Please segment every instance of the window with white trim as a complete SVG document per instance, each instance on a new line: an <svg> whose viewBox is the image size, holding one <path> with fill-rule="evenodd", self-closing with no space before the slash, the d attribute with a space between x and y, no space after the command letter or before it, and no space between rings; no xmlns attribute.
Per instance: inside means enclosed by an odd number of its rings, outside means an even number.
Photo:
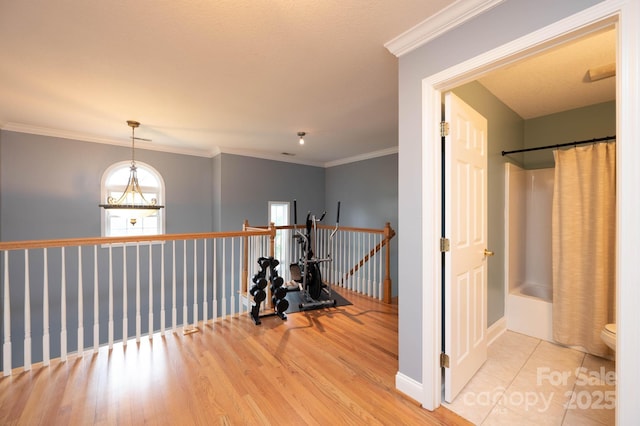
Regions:
<svg viewBox="0 0 640 426"><path fill-rule="evenodd" d="M269 205L268 209L269 223L273 222L275 226L286 226L290 224L289 221L290 202L283 202L269 201L268 204ZM288 251L289 246L288 241L290 233L286 230L277 230L275 238L275 250L274 257L284 264L288 263L289 249Z"/></svg>
<svg viewBox="0 0 640 426"><path fill-rule="evenodd" d="M164 209L153 210L152 214L138 218L133 225L123 210L115 209L101 209L102 217L101 221L102 235L107 236L161 235L165 230L165 218ZM127 185L130 173L131 161L123 161L114 164L107 169L102 176L101 193L101 200L105 201L110 196L117 199L124 191ZM163 178L151 165L136 161L137 175L138 181L144 197L148 200L155 198L158 205L164 205L164 197L165 191Z"/></svg>

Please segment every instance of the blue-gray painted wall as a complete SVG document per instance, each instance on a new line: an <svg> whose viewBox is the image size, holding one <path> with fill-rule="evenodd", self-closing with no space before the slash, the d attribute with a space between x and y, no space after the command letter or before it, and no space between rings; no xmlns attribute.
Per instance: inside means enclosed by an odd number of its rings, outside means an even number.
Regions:
<svg viewBox="0 0 640 426"><path fill-rule="evenodd" d="M414 278L422 276L422 244L421 238L422 192L421 184L422 128L422 83L423 79L540 29L600 2L599 0L568 0L559 2L554 0L506 0L480 15L430 41L417 49L399 58L399 228L412 230L400 238L398 251L399 259L399 373L418 382L422 383L422 294L421 281Z"/></svg>
<svg viewBox="0 0 640 426"><path fill-rule="evenodd" d="M333 223L336 217L337 201L341 202L340 223L348 226L370 228L379 228L388 221L398 235L398 210L397 206L398 192L397 176L398 172L398 154L394 154L353 163L327 168L326 173L327 188L326 192L327 208L327 215L329 223ZM398 258L397 254L398 236L391 240L391 257L390 262L393 296L397 296L398 269L397 264Z"/></svg>
<svg viewBox="0 0 640 426"><path fill-rule="evenodd" d="M0 240L7 241L100 236L100 186L102 175L107 168L116 162L130 160L131 156L130 148L13 132L2 131L0 150L0 201L2 205L0 212ZM166 233L206 232L211 230L213 194L211 190L212 174L211 159L136 149L136 160L150 164L163 176L166 188Z"/></svg>
<svg viewBox="0 0 640 426"><path fill-rule="evenodd" d="M268 220L268 201L288 201L292 203L297 198L298 214L298 221L302 223L306 211L310 210L315 213L321 213L325 207L325 172L324 168L256 158L230 154L221 154L221 230L241 229L244 219L248 220L251 225L266 225Z"/></svg>
<svg viewBox="0 0 640 426"><path fill-rule="evenodd" d="M532 119L526 120L524 134L524 146L528 148L560 144L576 141L612 136L616 134L616 101L610 101ZM523 153L522 166L527 169L545 168L554 166L553 150L542 150Z"/></svg>

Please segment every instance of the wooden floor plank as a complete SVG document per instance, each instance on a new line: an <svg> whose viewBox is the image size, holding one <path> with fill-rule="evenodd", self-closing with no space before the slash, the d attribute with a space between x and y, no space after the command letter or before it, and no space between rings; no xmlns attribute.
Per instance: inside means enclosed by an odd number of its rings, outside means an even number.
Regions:
<svg viewBox="0 0 640 426"><path fill-rule="evenodd" d="M470 424L444 407L430 413L395 390L395 375L398 369L397 305L390 305L344 290L340 291L354 305L289 314L287 322L275 317L265 317L257 327L247 314L200 325L199 332L190 334L171 333L115 345L113 349L101 348L98 352L69 357L67 362L53 361L49 367L36 366L33 370L0 379L0 424L122 424L253 424L294 425L358 424L375 425L405 424L464 425Z"/></svg>

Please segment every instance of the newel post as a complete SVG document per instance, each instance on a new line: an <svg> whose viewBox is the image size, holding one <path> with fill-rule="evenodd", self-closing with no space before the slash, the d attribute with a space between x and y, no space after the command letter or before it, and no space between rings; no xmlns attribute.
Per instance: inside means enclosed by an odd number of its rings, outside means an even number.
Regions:
<svg viewBox="0 0 640 426"><path fill-rule="evenodd" d="M248 255L248 242L249 240L246 234L243 238L243 254L242 267L241 288L242 294L246 294L248 290L248 266L249 262ZM243 229L242 227L243 232L246 232L248 227L249 227L249 223L247 219L245 219L243 225Z"/></svg>
<svg viewBox="0 0 640 426"><path fill-rule="evenodd" d="M392 281L390 275L390 241L392 236L392 232L390 222L386 222L384 230L384 242L386 247L385 254L385 276L383 286L384 289L383 300L386 303L391 303L392 289Z"/></svg>

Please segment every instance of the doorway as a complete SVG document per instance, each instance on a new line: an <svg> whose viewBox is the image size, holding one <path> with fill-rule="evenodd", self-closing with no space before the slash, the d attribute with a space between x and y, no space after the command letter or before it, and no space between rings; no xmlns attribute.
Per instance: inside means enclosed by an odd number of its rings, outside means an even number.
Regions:
<svg viewBox="0 0 640 426"><path fill-rule="evenodd" d="M290 225L290 203L287 201L268 201L268 223L272 223L276 226L286 226ZM286 243L291 240L289 229L278 229L276 232L274 248L274 256L283 265L288 264L290 259L289 244ZM285 280L289 279L289 273L288 268L282 268Z"/></svg>
<svg viewBox="0 0 640 426"><path fill-rule="evenodd" d="M441 404L441 387L439 361L439 352L441 337L440 303L442 295L440 290L434 283L440 283L440 255L436 246L428 242L437 240L439 236L439 224L440 200L433 197L440 191L440 149L428 141L438 140L440 97L442 92L474 79L490 70L532 54L533 49L540 52L565 41L609 26L617 21L620 11L613 4L603 5L594 19L594 12L574 14L571 21L562 21L507 45L427 78L423 80L423 108L424 112L422 168L423 172L423 241L427 242L423 247L423 382L424 408L434 409ZM617 133L620 141L632 140L638 129L633 123L634 108L638 101L624 102L618 97ZM620 259L617 288L620 307L622 296L621 288L632 294L635 290L630 287L621 286L622 276L628 274L630 285L632 281L632 262ZM622 228L633 226L632 220L619 213L619 253L626 245L633 246L632 238L626 239ZM620 66L620 92L625 93L625 86L633 79L626 67ZM634 369L632 359L617 353L619 376L622 368ZM631 387L621 389L622 382L618 382L618 392L629 391L627 402L632 412ZM624 195L628 193L621 187L620 210L624 210L624 203L631 203ZM631 54L622 58L621 65L625 63L636 64L637 58ZM620 39L629 43L632 31L627 28L628 34L621 33ZM624 158L618 150L618 164L624 167ZM624 311L618 308L619 321L624 321ZM627 149L627 153L636 149L619 144ZM618 51L625 51L621 45ZM629 94L632 88L626 87ZM620 398L619 403L626 400ZM621 126L623 122L629 124Z"/></svg>

